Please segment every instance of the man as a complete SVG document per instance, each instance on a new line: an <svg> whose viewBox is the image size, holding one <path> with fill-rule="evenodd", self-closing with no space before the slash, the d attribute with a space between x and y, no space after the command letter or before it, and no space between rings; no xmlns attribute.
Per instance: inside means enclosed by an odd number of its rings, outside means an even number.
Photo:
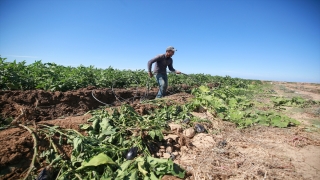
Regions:
<svg viewBox="0 0 320 180"><path fill-rule="evenodd" d="M154 63L156 63L154 69L155 76L159 86L159 90L157 95L156 98L160 98L166 95L166 92L168 84L167 71L166 72L167 67L168 67L170 71L177 73L175 74L180 74L181 72L177 70L174 69L172 65L173 63L173 61L171 57L173 56L176 50L174 47L170 46L166 49L166 53L164 54L159 55L149 61L148 62L148 74L151 79L153 76L152 72L151 71L153 62Z"/></svg>

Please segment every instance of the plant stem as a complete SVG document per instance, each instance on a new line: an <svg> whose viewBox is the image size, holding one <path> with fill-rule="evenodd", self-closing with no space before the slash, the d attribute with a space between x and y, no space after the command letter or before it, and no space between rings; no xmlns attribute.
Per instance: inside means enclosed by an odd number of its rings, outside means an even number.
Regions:
<svg viewBox="0 0 320 180"><path fill-rule="evenodd" d="M66 129L67 131L71 131L76 133L77 134L82 137L84 137L81 133L76 130L72 129Z"/></svg>
<svg viewBox="0 0 320 180"><path fill-rule="evenodd" d="M81 176L79 174L75 173L75 175L78 179L82 180Z"/></svg>
<svg viewBox="0 0 320 180"><path fill-rule="evenodd" d="M29 128L28 127L21 124L18 125L24 128L29 131L33 138L34 142L34 152L31 164L30 165L29 169L24 179L25 180L29 177L30 174L34 167L35 160L37 155L37 139L35 133Z"/></svg>
<svg viewBox="0 0 320 180"><path fill-rule="evenodd" d="M68 135L59 130L53 128L47 125L41 124L39 124L39 126L43 126L44 127L49 128L49 129L59 133L62 135L63 135L69 138L69 139L73 139Z"/></svg>
<svg viewBox="0 0 320 180"><path fill-rule="evenodd" d="M61 167L55 180L57 180L58 179L63 167Z"/></svg>

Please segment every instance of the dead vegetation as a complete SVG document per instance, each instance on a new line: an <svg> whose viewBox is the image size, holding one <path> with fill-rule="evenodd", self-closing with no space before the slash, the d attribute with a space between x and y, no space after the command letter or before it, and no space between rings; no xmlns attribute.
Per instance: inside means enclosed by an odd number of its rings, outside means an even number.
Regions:
<svg viewBox="0 0 320 180"><path fill-rule="evenodd" d="M318 135L310 137L308 133L301 131L297 128L287 129L272 128L263 126L250 128L243 130L237 129L228 123L219 120L213 119L218 125L213 129L224 129L219 134L198 134L191 139L192 147L181 147L181 158L175 161L180 164L193 175L186 179L316 179L320 176L319 166L320 153L313 154L314 158L313 162L315 166L306 161L300 161L301 157L308 156L299 150L310 146L318 150L320 150L319 145L320 140ZM308 172L301 170L302 167L309 169Z"/></svg>

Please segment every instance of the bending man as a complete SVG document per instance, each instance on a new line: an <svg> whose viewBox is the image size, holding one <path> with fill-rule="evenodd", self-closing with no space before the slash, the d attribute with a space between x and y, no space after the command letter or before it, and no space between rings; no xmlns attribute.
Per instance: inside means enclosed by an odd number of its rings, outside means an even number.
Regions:
<svg viewBox="0 0 320 180"><path fill-rule="evenodd" d="M167 71L166 72L167 67L168 67L170 71L177 73L175 74L180 74L181 72L173 68L173 61L171 57L173 56L176 50L174 47L170 46L166 49L166 53L164 54L159 55L149 61L148 62L148 73L149 77L153 77L153 75L151 71L153 62L154 63L156 63L154 67L154 70L155 76L159 86L159 90L157 95L156 98L160 98L166 95L166 92L168 84Z"/></svg>

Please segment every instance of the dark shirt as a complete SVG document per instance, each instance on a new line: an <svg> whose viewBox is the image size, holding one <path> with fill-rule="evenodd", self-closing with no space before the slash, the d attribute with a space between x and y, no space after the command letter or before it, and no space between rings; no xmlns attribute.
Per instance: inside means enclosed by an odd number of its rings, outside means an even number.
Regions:
<svg viewBox="0 0 320 180"><path fill-rule="evenodd" d="M155 63L154 70L155 73L166 73L166 69L168 65L168 67L170 71L175 71L175 70L172 65L173 63L173 61L171 57L166 57L165 54L161 54L152 59L148 61L148 72L151 72L152 64Z"/></svg>

